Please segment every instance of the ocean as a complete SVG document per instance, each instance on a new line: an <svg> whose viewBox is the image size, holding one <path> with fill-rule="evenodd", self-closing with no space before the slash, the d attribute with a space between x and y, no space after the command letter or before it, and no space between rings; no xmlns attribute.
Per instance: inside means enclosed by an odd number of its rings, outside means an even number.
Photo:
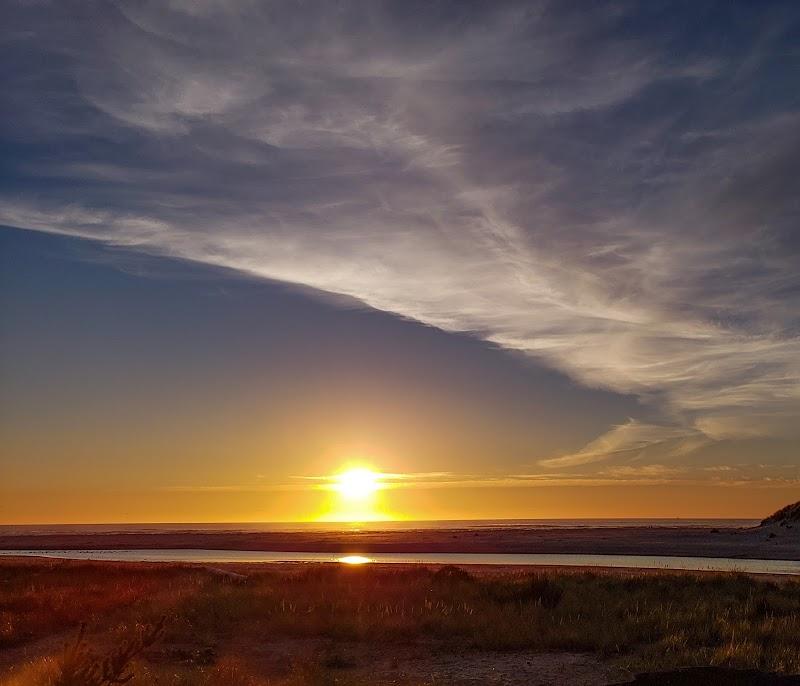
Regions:
<svg viewBox="0 0 800 686"><path fill-rule="evenodd" d="M262 532L323 531L327 532L368 530L373 531L397 531L427 529L462 529L511 528L542 529L565 528L676 527L742 528L759 525L758 519L636 519L620 518L616 519L511 519L359 522L309 522L211 523L139 523L73 524L42 524L0 525L0 535L126 533L225 532Z"/></svg>

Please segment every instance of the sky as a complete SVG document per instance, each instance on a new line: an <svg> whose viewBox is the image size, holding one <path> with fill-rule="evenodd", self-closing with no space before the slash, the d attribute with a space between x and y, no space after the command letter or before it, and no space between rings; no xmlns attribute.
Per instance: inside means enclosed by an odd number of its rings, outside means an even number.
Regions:
<svg viewBox="0 0 800 686"><path fill-rule="evenodd" d="M800 496L800 12L796 2L269 2L194 0L83 3L31 1L5 3L0 13L0 447L0 522L295 521L346 516L334 476L351 465L381 474L371 514L400 519L527 517L759 517Z"/></svg>

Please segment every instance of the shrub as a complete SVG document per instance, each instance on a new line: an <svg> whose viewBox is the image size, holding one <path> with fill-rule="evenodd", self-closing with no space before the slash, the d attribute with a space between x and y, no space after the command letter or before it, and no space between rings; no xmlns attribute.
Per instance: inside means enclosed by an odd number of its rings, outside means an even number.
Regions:
<svg viewBox="0 0 800 686"><path fill-rule="evenodd" d="M140 626L135 637L124 640L112 652L101 658L91 650L85 638L86 625L82 625L75 642L66 646L59 666L58 673L51 686L110 686L127 683L134 676L130 668L131 661L145 649L153 645L163 632L165 618L151 626Z"/></svg>

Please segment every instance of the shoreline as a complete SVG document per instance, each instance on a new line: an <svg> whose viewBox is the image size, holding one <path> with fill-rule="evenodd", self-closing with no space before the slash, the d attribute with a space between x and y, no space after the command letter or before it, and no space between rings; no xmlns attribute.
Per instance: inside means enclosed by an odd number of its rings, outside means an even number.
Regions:
<svg viewBox="0 0 800 686"><path fill-rule="evenodd" d="M654 528L628 527L537 528L436 529L396 530L257 532L137 532L1 535L0 550L137 550L180 549L309 553L365 553L431 554L440 553L510 554L521 553L538 554L628 555L800 561L800 530L763 527L740 529L667 526Z"/></svg>

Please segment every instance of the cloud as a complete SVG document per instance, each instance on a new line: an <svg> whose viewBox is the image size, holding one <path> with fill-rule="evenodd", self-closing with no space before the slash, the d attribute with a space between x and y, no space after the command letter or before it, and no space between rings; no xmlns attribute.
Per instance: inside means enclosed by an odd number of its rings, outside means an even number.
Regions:
<svg viewBox="0 0 800 686"><path fill-rule="evenodd" d="M416 487L440 484L449 484L455 478L461 479L466 477L456 477L452 472L411 472L405 473L375 472L375 481L383 488L400 488L410 486ZM301 487L310 485L302 482L311 482L311 488L326 490L334 489L341 484L341 474L309 475L296 475L292 477L295 484Z"/></svg>
<svg viewBox="0 0 800 686"><path fill-rule="evenodd" d="M561 468L585 465L632 453L639 455L645 451L656 447L666 451L670 455L674 457L688 454L708 444L710 439L705 433L681 426L670 427L644 423L630 418L627 423L614 427L606 433L591 442L579 451L573 454L542 460L538 464L547 468Z"/></svg>
<svg viewBox="0 0 800 686"><path fill-rule="evenodd" d="M78 22L53 5L46 14L22 4L4 47L17 67L8 77L15 122L11 136L21 148L16 183L0 197L0 223L27 229L62 233L230 268L355 298L366 305L452 332L468 333L542 361L584 384L638 396L650 418L617 426L576 453L543 461L545 467L577 467L658 446L680 456L709 439L796 435L800 401L800 252L796 179L800 174L800 113L788 93L793 82L785 27L798 24L797 10L740 23L718 6L715 19L731 36L735 48L684 34L680 12L667 18L636 5L601 4L576 12L554 3L486 4L339 3L331 5L171 2L126 4L90 11ZM47 141L58 141L58 152L41 152Z"/></svg>

